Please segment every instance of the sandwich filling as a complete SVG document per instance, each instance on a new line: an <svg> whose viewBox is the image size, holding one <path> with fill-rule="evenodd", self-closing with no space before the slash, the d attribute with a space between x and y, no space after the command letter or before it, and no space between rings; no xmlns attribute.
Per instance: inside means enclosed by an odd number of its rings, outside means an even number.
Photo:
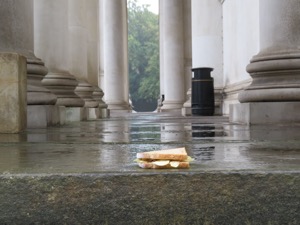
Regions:
<svg viewBox="0 0 300 225"><path fill-rule="evenodd" d="M140 167L145 168L189 168L189 162L194 160L189 156L188 156L186 151L184 147L180 148L179 148L164 150L155 151L143 152L138 152L137 155L137 159L135 160L139 165Z"/></svg>
<svg viewBox="0 0 300 225"><path fill-rule="evenodd" d="M167 160L163 159L165 160L153 159L136 159L135 162L140 163L151 163L157 166L161 166L161 167L169 165L174 168L177 168L180 164L180 162L190 162L194 160L189 156L188 155L186 159L181 161L171 160Z"/></svg>

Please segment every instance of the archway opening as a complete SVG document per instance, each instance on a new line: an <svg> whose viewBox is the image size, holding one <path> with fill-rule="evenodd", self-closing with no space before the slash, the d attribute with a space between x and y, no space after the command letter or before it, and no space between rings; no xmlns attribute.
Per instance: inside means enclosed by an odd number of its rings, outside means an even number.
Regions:
<svg viewBox="0 0 300 225"><path fill-rule="evenodd" d="M129 67L128 65L129 73L129 86L130 96L134 111L143 112L155 111L157 107L157 100L159 96L159 23L158 4L158 0L128 0L127 4L128 10L128 49Z"/></svg>

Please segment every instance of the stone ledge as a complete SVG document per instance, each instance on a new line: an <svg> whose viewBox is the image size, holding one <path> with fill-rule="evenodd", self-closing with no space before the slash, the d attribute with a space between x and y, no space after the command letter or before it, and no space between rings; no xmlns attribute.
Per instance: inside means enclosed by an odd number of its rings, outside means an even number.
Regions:
<svg viewBox="0 0 300 225"><path fill-rule="evenodd" d="M50 175L0 175L0 221L4 224L129 224L149 225L154 224L241 224L299 224L300 216L298 212L300 199L300 173L296 172L292 173L280 172L268 173L234 172L226 173L220 172L202 173L180 172L167 172L160 171L153 173L88 174Z"/></svg>

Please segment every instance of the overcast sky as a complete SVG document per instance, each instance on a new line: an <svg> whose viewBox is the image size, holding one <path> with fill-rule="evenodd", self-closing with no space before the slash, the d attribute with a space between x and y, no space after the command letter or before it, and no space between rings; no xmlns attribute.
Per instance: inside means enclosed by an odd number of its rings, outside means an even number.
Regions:
<svg viewBox="0 0 300 225"><path fill-rule="evenodd" d="M143 5L143 4L148 5L150 5L149 8L150 11L157 14L159 13L158 7L159 3L158 5L158 0L138 0L138 4Z"/></svg>

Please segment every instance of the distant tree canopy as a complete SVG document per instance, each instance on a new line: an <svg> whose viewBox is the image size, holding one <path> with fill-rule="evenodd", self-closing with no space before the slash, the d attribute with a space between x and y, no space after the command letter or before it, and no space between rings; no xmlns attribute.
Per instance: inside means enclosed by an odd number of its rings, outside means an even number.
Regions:
<svg viewBox="0 0 300 225"><path fill-rule="evenodd" d="M132 99L134 105L138 102L156 102L159 96L159 33L158 16L148 10L148 6L145 5L141 6L137 5L137 0L128 0L128 37L129 71L129 79L131 99Z"/></svg>

